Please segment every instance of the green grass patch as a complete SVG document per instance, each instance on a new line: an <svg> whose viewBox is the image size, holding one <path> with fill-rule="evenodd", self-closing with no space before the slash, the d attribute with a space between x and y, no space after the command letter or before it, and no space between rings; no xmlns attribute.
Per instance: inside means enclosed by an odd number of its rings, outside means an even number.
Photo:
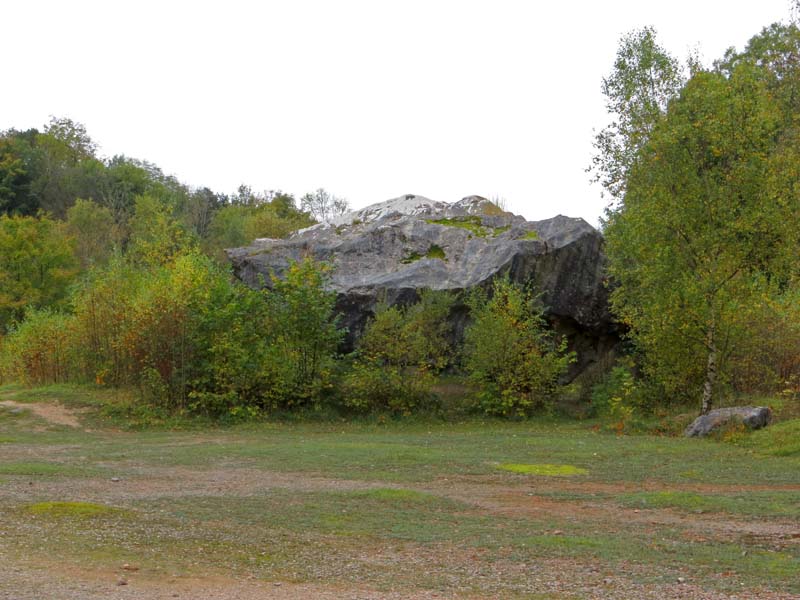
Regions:
<svg viewBox="0 0 800 600"><path fill-rule="evenodd" d="M88 426L95 427L111 426L127 428L131 424L128 415L130 407L144 405L138 399L138 392L134 389L120 389L99 387L94 385L57 384L35 387L27 387L17 384L0 385L0 400L12 400L19 403L58 403L68 408L81 410L81 421ZM0 411L1 420L4 411Z"/></svg>
<svg viewBox="0 0 800 600"><path fill-rule="evenodd" d="M540 240L539 235L536 231L532 230L526 233L518 239L525 240Z"/></svg>
<svg viewBox="0 0 800 600"><path fill-rule="evenodd" d="M762 454L780 457L800 457L800 419L793 419L772 425L766 428L755 431L748 435L737 439L738 444L755 450Z"/></svg>
<svg viewBox="0 0 800 600"><path fill-rule="evenodd" d="M24 509L33 514L54 517L92 517L112 514L121 512L119 509L103 505L85 502L48 501L27 505Z"/></svg>
<svg viewBox="0 0 800 600"><path fill-rule="evenodd" d="M436 244L431 244L426 254L426 258L433 259L447 260L445 252L443 248Z"/></svg>
<svg viewBox="0 0 800 600"><path fill-rule="evenodd" d="M436 244L431 244L429 248L424 256L415 251L409 254L401 260L401 264L410 264L422 259L422 258L447 260L446 254L443 248Z"/></svg>
<svg viewBox="0 0 800 600"><path fill-rule="evenodd" d="M733 514L784 518L788 517L795 518L800 517L800 496L795 492L775 490L770 492L752 491L741 494L705 494L683 491L671 491L645 492L621 495L618 499L625 505L641 508L669 508L693 512L728 513Z"/></svg>
<svg viewBox="0 0 800 600"><path fill-rule="evenodd" d="M508 230L510 226L493 227L484 225L481 216L471 215L469 216L437 219L426 219L426 223L459 228L464 229L478 237L495 237Z"/></svg>
<svg viewBox="0 0 800 600"><path fill-rule="evenodd" d="M571 476L588 474L588 470L570 465L544 464L527 464L506 463L498 465L498 469L509 471L513 473L546 476Z"/></svg>
<svg viewBox="0 0 800 600"><path fill-rule="evenodd" d="M431 494L414 490L398 488L378 488L363 491L355 492L353 496L383 501L405 503L428 503L435 502L438 498Z"/></svg>
<svg viewBox="0 0 800 600"><path fill-rule="evenodd" d="M410 264L415 262L423 258L423 256L417 252L412 252L401 260L401 264Z"/></svg>
<svg viewBox="0 0 800 600"><path fill-rule="evenodd" d="M144 465L206 467L235 461L238 466L272 471L322 473L329 477L398 483L422 483L445 477L491 475L500 463L574 465L589 469L592 480L637 482L644 481L749 485L800 484L800 464L795 457L765 455L737 445L713 441L643 435L618 436L591 430L593 422L569 422L553 417L511 423L492 419L476 419L458 423L419 419L379 421L300 423L251 423L225 428L183 427L184 431L162 430L138 431L124 436L94 432L54 432L31 434L13 431L20 442L69 444L69 454L100 462L106 470L116 461L126 461L134 457Z"/></svg>
<svg viewBox="0 0 800 600"><path fill-rule="evenodd" d="M476 515L468 516L461 514L469 507L465 504L431 494L405 489L380 488L369 490L302 492L291 492L284 490L274 490L262 496L243 498L200 496L184 499L163 498L147 507L142 506L137 513L154 512L169 519L191 520L201 523L200 528L223 519L226 524L256 531L281 531L305 535L311 533L320 536L328 535L345 537L362 536L373 538L394 539L421 543L457 541L466 543L471 537L483 535L480 531L491 522L490 518Z"/></svg>
<svg viewBox="0 0 800 600"><path fill-rule="evenodd" d="M740 515L734 522L753 523L766 517L797 520L800 514L795 490L800 483L800 463L795 456L769 454L759 431L738 444L647 435L611 435L594 430L595 421L570 422L554 415L516 422L474 417L461 422L415 419L306 422L266 422L168 431L158 429L130 432L114 430L31 432L24 422L13 423L14 444L0 467L4 537L10 555L37 557L59 556L78 564L113 568L126 562L160 573L225 573L269 579L367 585L404 592L436 588L454 596L474 590L505 599L529 589L526 565L561 555L609 571L634 565L636 576L650 582L673 582L679 574L710 590L747 590L753 595L765 587L788 594L799 593L800 548L789 537L748 535L747 531L704 532L700 538L687 538L685 527L627 519L627 508L672 508L679 511L725 512ZM172 494L159 485L123 503L132 508L81 520L79 507L63 509L64 518L46 518L62 509L45 502L39 518L21 504L57 497L15 475L77 476L57 482L80 488L87 475L163 481L175 466L175 488L190 480L193 494ZM564 512L526 510L534 480L524 478L536 475L535 495L563 501ZM575 486L563 469L589 483L624 483L628 490L655 488L664 492L617 494L614 487ZM619 507L602 520L571 509L583 502ZM229 470L236 487L219 489L207 474ZM278 477L290 490L268 484L275 473L292 474ZM775 426L779 435L788 436L793 430L784 423ZM473 487L484 491L473 503L468 495ZM678 491L700 484L705 493ZM521 510L502 511L506 500ZM425 572L419 569L418 556L426 556ZM39 457L39 462L22 462L19 457ZM721 572L735 572L735 576L719 578ZM498 561L511 567L500 573Z"/></svg>
<svg viewBox="0 0 800 600"><path fill-rule="evenodd" d="M454 227L464 229L479 237L485 237L488 235L488 231L483 227L482 220L479 216L468 216L466 217L459 217L436 219L426 219L426 223L431 224L435 224L450 227Z"/></svg>
<svg viewBox="0 0 800 600"><path fill-rule="evenodd" d="M68 475L75 474L77 470L72 466L55 463L37 462L11 462L7 463L0 463L0 474L7 475L49 476L52 475Z"/></svg>

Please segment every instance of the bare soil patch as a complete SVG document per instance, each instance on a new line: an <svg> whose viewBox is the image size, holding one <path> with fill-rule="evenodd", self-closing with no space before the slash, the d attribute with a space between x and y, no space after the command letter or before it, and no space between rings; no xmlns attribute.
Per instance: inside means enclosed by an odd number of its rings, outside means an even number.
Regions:
<svg viewBox="0 0 800 600"><path fill-rule="evenodd" d="M51 424L66 426L74 428L80 428L81 424L78 418L76 411L55 403L21 403L10 400L0 401L0 406L10 409L24 410L29 411L36 416Z"/></svg>
<svg viewBox="0 0 800 600"><path fill-rule="evenodd" d="M143 434L147 452L139 453L135 433L104 431L78 435L50 428L23 441L1 445L5 462L55 463L66 471L39 476L10 473L0 478L0 507L10 509L7 529L0 515L0 599L191 599L292 600L303 598L376 600L597 598L610 599L788 600L799 596L776 590L790 589L782 569L796 565L800 528L796 519L659 507L636 508L628 496L641 492L678 491L720 495L775 490L800 493L796 479L753 479L740 485L707 481L627 481L511 475L484 468L488 459L477 456L474 471L439 470L439 479L382 478L367 470L335 471L313 461L286 464L228 450L237 432ZM51 500L88 502L130 511L123 516L97 521L33 519L22 509L32 503ZM694 546L710 553L705 570L693 570L688 559L633 554L625 547L614 555L614 543L628 535L642 537L631 548L677 548L691 558ZM23 409L55 426L81 427L76 413L56 404L3 401L2 407ZM390 508L375 521L375 497L369 490L390 488L438 496ZM763 558L783 579L774 585L768 574L737 573L740 547L744 555L775 552L774 564ZM736 557L715 567L718 547L733 547ZM287 519L285 528L251 516L262 512ZM405 535L406 522L441 533ZM584 540L603 545L602 552L574 550ZM302 507L302 516L283 509L283 505ZM221 443L220 450L208 451L199 445ZM197 461L185 446L199 446ZM105 449L88 448L95 438ZM125 568L123 560L142 562ZM426 511L442 516L427 520Z"/></svg>

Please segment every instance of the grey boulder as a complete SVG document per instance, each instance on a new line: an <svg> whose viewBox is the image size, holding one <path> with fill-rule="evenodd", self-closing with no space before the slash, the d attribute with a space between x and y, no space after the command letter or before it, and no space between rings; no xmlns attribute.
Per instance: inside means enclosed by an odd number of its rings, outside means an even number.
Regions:
<svg viewBox="0 0 800 600"><path fill-rule="evenodd" d="M235 275L250 286L270 285L271 275L281 277L291 263L309 257L332 265L329 287L338 293L337 306L351 343L359 336L378 302L399 303L414 301L422 288L459 291L489 284L497 276L532 285L541 295L547 316L578 352L580 363L590 362L619 339L608 309L608 292L604 277L603 236L582 219L562 216L535 222L502 210L484 198L473 195L451 205L410 194L337 217L332 220L295 232L287 240L257 239L250 247L227 250ZM451 315L456 337L462 334L467 312L463 306Z"/></svg>
<svg viewBox="0 0 800 600"><path fill-rule="evenodd" d="M749 429L758 429L766 426L771 422L772 412L768 407L753 407L745 406L716 409L698 417L685 431L686 437L702 437L721 427L734 423L741 423Z"/></svg>

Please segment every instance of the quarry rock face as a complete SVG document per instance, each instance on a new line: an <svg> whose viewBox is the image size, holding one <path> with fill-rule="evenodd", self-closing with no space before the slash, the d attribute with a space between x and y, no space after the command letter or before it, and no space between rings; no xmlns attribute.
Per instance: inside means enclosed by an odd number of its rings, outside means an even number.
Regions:
<svg viewBox="0 0 800 600"><path fill-rule="evenodd" d="M250 286L269 285L272 274L280 278L291 263L308 257L331 264L329 287L338 293L337 307L342 314L342 324L348 328L350 345L359 336L378 302L403 303L414 301L420 289L461 291L490 284L495 277L509 276L513 281L531 283L540 294L548 318L558 330L567 335L581 363L591 362L618 339L608 309L608 293L604 280L603 240L601 234L582 219L560 216L537 222L503 211L484 198L473 195L451 205L411 194L354 211L299 231L284 240L258 239L250 247L227 250L235 275ZM466 319L466 310L462 305L452 316L456 338L461 336Z"/></svg>

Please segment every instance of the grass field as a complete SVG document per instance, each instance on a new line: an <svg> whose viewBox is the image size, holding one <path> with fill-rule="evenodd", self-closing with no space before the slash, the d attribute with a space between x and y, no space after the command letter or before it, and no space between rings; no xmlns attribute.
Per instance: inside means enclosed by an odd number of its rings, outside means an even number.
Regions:
<svg viewBox="0 0 800 600"><path fill-rule="evenodd" d="M651 436L620 436L599 432L585 422L547 420L524 422L267 423L215 428L121 430L119 420L105 420L99 411L112 397L76 388L23 389L6 385L0 393L0 597L17 598L226 598L800 598L800 422L790 420L731 442ZM65 412L77 421L67 425Z"/></svg>

